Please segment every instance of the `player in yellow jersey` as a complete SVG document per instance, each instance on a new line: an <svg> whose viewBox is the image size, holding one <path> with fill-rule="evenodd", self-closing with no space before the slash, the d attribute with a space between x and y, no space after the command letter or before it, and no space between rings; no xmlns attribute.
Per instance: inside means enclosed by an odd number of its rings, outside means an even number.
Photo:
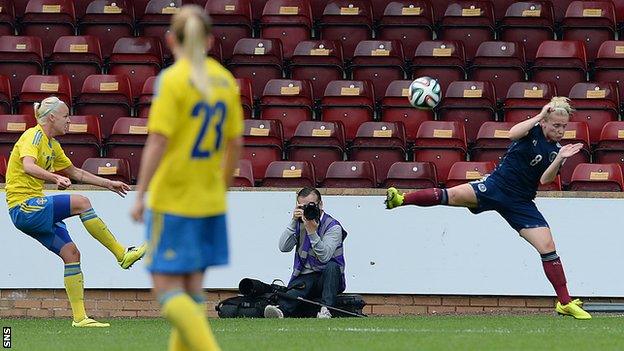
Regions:
<svg viewBox="0 0 624 351"><path fill-rule="evenodd" d="M136 202L131 214L135 221L143 221L145 192L149 190L145 220L147 224L148 249L146 257L148 269L151 273L155 292L162 307L162 313L173 326L168 350L219 350L205 316L202 283L205 270L211 266L226 264L228 260L226 221L226 194L241 147L241 136L243 127L242 110L236 82L230 73L216 61L205 56L212 43L211 22L207 14L198 5L183 6L173 17L167 41L176 59L174 64L159 74L148 120L148 137L143 153L138 182Z"/></svg>
<svg viewBox="0 0 624 351"><path fill-rule="evenodd" d="M55 183L62 191L71 185L71 179L109 189L123 197L130 188L126 183L101 178L74 166L64 152L55 137L66 133L70 122L68 106L56 97L50 97L33 105L38 125L25 131L16 143L10 155L6 178L6 195L10 216L16 228L35 239L62 259L65 265L64 274L64 282L73 313L73 327L108 327L109 323L101 323L87 317L84 306L83 277L80 266L80 253L70 237L63 219L78 215L87 231L113 253L120 266L126 270L145 254L145 246L124 248L115 238L104 223L95 213L88 198L78 194L45 196L43 192L44 181Z"/></svg>

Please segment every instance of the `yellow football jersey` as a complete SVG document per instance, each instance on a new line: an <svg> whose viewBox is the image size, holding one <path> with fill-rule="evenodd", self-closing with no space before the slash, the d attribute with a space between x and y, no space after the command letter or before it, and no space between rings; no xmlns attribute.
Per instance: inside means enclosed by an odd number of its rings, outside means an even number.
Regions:
<svg viewBox="0 0 624 351"><path fill-rule="evenodd" d="M241 135L243 130L243 115L237 83L229 71L213 59L209 58L205 61L205 70L209 77L209 97L205 97L193 86L190 79L191 70L190 61L182 59L160 73L157 80L155 93L150 110L148 122L148 132L167 136L168 144L160 164L149 185L148 207L155 211L190 217L205 217L223 214L226 210L226 187L222 164L226 142Z"/></svg>
<svg viewBox="0 0 624 351"><path fill-rule="evenodd" d="M49 139L43 131L40 124L25 131L16 143L11 153L8 164L6 178L6 195L8 207L11 208L31 198L44 196L43 191L44 180L36 178L25 173L22 160L24 157L29 156L36 159L36 165L50 172L55 172L66 168L72 166L70 159L66 156L59 143L54 139Z"/></svg>

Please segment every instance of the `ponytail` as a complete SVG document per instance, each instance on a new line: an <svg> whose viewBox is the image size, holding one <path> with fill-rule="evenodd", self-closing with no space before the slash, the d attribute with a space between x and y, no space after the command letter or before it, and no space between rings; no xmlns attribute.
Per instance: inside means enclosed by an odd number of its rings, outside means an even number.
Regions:
<svg viewBox="0 0 624 351"><path fill-rule="evenodd" d="M37 102L33 103L34 113L35 117L39 124L44 125L46 124L48 119L49 115L57 111L61 104L65 103L55 96L51 96L41 101L41 103Z"/></svg>
<svg viewBox="0 0 624 351"><path fill-rule="evenodd" d="M208 97L209 78L205 69L206 49L205 43L207 35L204 30L204 26L200 19L196 16L191 16L187 18L184 27L184 35L183 50L186 57L190 60L191 66L191 73L190 78L195 88L199 90L204 97Z"/></svg>

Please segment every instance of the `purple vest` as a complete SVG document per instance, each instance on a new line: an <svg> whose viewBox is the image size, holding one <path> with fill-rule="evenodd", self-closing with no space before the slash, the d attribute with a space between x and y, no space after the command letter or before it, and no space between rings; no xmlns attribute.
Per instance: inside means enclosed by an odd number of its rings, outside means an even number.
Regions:
<svg viewBox="0 0 624 351"><path fill-rule="evenodd" d="M301 273L305 268L317 272L322 271L328 262L334 261L340 266L341 276L341 291L345 291L346 283L344 271L345 269L345 261L343 253L343 243L348 233L342 227L342 241L337 247L331 259L326 263L322 263L315 257L310 239L306 232L305 228L300 221L296 223L296 232L299 236L298 237L294 260L293 271L291 281ZM327 213L323 213L321 221L317 230L317 233L321 239L328 229L336 225L341 224Z"/></svg>

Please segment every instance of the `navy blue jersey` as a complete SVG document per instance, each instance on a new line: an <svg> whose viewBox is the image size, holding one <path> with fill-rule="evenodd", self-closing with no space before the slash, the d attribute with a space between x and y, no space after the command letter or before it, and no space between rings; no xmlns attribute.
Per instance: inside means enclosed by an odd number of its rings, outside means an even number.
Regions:
<svg viewBox="0 0 624 351"><path fill-rule="evenodd" d="M531 199L535 198L541 176L554 160L558 153L561 146L558 142L548 141L543 132L539 124L538 124L531 129L527 135L519 140L513 142L508 149L497 168L490 176L491 180L515 197L519 197L523 199Z"/></svg>

